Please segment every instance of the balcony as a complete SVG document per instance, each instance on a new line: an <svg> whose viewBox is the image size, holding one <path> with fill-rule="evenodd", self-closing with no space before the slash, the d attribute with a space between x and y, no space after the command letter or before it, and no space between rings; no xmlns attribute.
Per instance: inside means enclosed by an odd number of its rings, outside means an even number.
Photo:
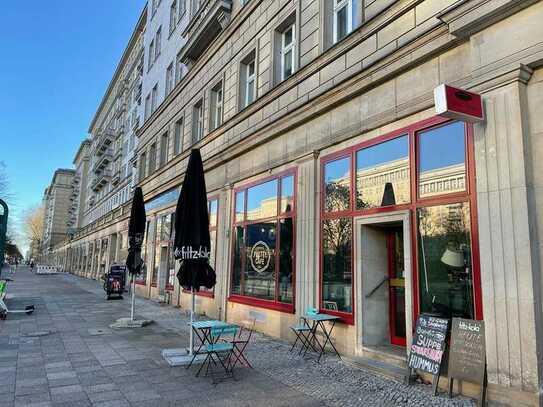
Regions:
<svg viewBox="0 0 543 407"><path fill-rule="evenodd" d="M98 174L94 177L92 182L91 185L92 190L96 192L98 191L104 186L111 180L111 172L110 170L106 170Z"/></svg>
<svg viewBox="0 0 543 407"><path fill-rule="evenodd" d="M116 135L117 137L122 136L120 135L124 134L124 133L125 127L124 129L124 124L120 124L116 131Z"/></svg>
<svg viewBox="0 0 543 407"><path fill-rule="evenodd" d="M100 156L98 156L93 167L94 173L98 174L103 170L112 162L113 158L113 152L112 148L108 148L107 150L103 152Z"/></svg>
<svg viewBox="0 0 543 407"><path fill-rule="evenodd" d="M120 170L116 170L111 179L111 182L113 185L117 185L120 181L121 177L121 173Z"/></svg>
<svg viewBox="0 0 543 407"><path fill-rule="evenodd" d="M96 147L96 156L100 156L106 152L115 139L116 138L115 133L112 129L106 129L104 132L99 135L98 140Z"/></svg>
<svg viewBox="0 0 543 407"><path fill-rule="evenodd" d="M220 32L226 28L230 21L232 6L232 0L208 0L203 2L202 6L192 18L186 29L183 31L182 36L189 39L182 51L182 59L188 66L192 61L196 61L199 57L219 34Z"/></svg>
<svg viewBox="0 0 543 407"><path fill-rule="evenodd" d="M134 120L132 120L132 130L135 131L139 128L139 125L140 121L139 116Z"/></svg>
<svg viewBox="0 0 543 407"><path fill-rule="evenodd" d="M125 102L122 102L117 105L115 112L115 116L118 117L122 115L126 109L126 105L127 106Z"/></svg>

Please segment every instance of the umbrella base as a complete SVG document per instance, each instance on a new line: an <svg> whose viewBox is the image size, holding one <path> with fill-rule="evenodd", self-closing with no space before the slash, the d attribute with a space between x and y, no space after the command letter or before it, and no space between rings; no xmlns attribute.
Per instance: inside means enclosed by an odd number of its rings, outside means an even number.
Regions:
<svg viewBox="0 0 543 407"><path fill-rule="evenodd" d="M165 349L161 352L163 357L170 366L186 366L190 364L194 356L189 354L187 348L177 348L173 349ZM203 363L206 355L204 354L198 354L192 363L195 364L199 364Z"/></svg>
<svg viewBox="0 0 543 407"><path fill-rule="evenodd" d="M154 322L151 320L131 320L131 318L120 318L114 323L110 325L110 328L118 329L121 328L139 328L144 327Z"/></svg>

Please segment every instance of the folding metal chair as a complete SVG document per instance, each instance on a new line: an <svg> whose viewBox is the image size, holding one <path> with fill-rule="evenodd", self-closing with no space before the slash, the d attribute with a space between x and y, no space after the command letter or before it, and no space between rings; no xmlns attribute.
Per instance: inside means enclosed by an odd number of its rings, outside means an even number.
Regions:
<svg viewBox="0 0 543 407"><path fill-rule="evenodd" d="M245 351L252 337L255 327L256 323L256 319L252 319L251 321L244 321L241 326L239 333L233 341L234 349L233 348L234 358L235 358L232 364L232 370L236 365L236 364L240 363L249 368L252 368L252 366L245 356ZM246 332L244 335L244 331Z"/></svg>
<svg viewBox="0 0 543 407"><path fill-rule="evenodd" d="M301 345L298 354L307 351L310 347L314 350L316 349L311 342L311 327L306 318L303 316L301 316L298 325L292 326L290 328L296 334L296 339L290 350L291 353L295 348L299 340ZM305 315L318 314L318 309L314 308L308 308Z"/></svg>
<svg viewBox="0 0 543 407"><path fill-rule="evenodd" d="M199 376L205 365L205 376L208 376L211 364L216 367L220 365L223 369L225 374L224 378L230 377L234 377L233 372L232 357L234 353L234 341L238 332L238 327L233 325L224 327L211 328L210 333L210 337L211 343L206 345L205 349L206 357L195 376ZM212 369L213 383L216 384L216 373Z"/></svg>

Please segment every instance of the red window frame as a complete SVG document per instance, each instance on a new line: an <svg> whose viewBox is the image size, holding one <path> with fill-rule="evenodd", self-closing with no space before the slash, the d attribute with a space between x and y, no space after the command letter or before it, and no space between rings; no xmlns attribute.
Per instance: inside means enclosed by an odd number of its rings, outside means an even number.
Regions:
<svg viewBox="0 0 543 407"><path fill-rule="evenodd" d="M474 304L475 318L481 320L483 316L480 268L479 239L477 217L475 171L473 137L473 124L464 123L466 178L466 187L464 191L420 198L418 185L419 177L418 165L419 161L419 133L440 127L456 121L436 116L431 118L424 120L322 157L320 161L320 184L322 193L320 195L319 235L321 243L319 247L319 308L320 312L341 317L343 322L353 326L356 312L355 277L354 218L358 216L407 210L410 212L412 270L413 322L415 322L420 312L417 227L416 212L417 208L465 202L469 203L470 211L470 222ZM408 203L365 209L356 209L356 152L364 148L370 147L396 138L406 134L409 139L410 193L410 202ZM353 312L349 313L324 309L322 305L323 297L323 220L337 218L350 218L353 222L351 241L351 296ZM329 213L325 211L325 181L324 172L326 164L344 157L350 157L350 195L349 209L342 211Z"/></svg>
<svg viewBox="0 0 543 407"><path fill-rule="evenodd" d="M295 310L296 288L296 241L297 195L297 167L286 170L268 177L262 178L235 188L232 192L232 209L230 274L229 295L227 301L294 314ZM293 226L292 287L292 304L282 303L276 300L266 300L232 293L233 274L234 270L235 231L235 227L240 226L246 227L248 225L271 220L276 220L279 225L280 221L288 218L292 219ZM281 212L282 183L278 182L277 216L272 217L253 220L247 220L247 190L255 186L263 184L274 179L279 181L288 176L293 176L293 209L289 212ZM245 191L244 213L242 221L236 221L236 194L241 191ZM278 282L279 276L279 256L275 257L276 277L275 298L278 298L278 294L279 286ZM280 247L280 232L277 235L276 247ZM244 264L243 258L241 263Z"/></svg>
<svg viewBox="0 0 543 407"><path fill-rule="evenodd" d="M210 205L213 201L217 201L217 213L216 224L212 227L210 223L209 229L210 233L213 232L218 233L219 213L219 196L220 195L216 194L209 197L207 201L208 207L209 212ZM214 298L214 293L215 286L211 289L200 289L200 291L195 291L194 294L203 297ZM215 263L211 265L216 271L216 266L217 240L215 243L214 252L215 252L213 258ZM191 294L192 293L188 290L182 289L183 293Z"/></svg>

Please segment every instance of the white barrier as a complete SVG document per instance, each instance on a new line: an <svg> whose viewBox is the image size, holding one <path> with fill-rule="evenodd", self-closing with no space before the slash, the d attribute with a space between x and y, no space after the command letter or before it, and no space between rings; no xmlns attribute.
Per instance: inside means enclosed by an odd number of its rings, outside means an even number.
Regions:
<svg viewBox="0 0 543 407"><path fill-rule="evenodd" d="M37 265L37 268L36 273L39 274L43 275L56 274L58 273L58 270L56 266Z"/></svg>

